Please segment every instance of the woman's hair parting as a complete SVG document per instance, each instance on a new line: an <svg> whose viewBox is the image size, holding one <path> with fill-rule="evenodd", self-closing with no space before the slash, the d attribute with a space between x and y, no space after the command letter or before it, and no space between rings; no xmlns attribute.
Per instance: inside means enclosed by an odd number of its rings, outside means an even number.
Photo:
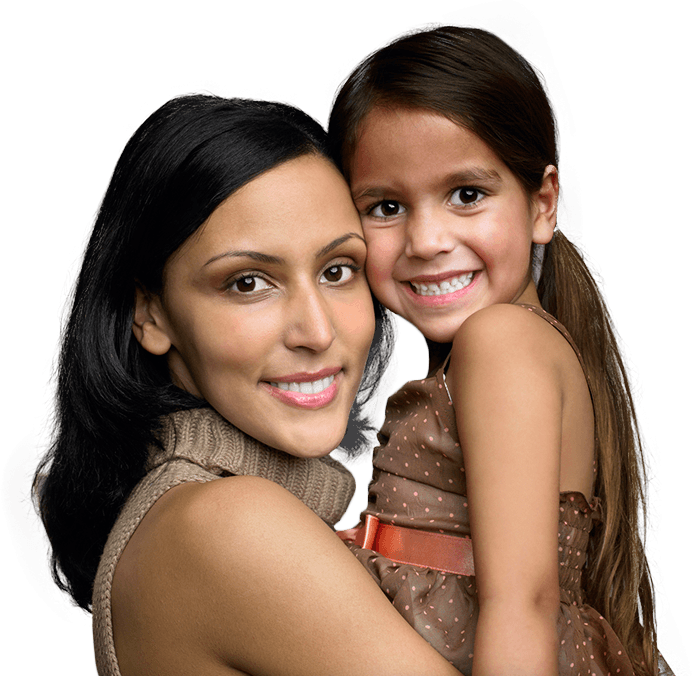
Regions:
<svg viewBox="0 0 692 676"><path fill-rule="evenodd" d="M329 123L328 138L330 153L347 177L363 120L374 107L418 109L441 115L478 135L509 168L530 197L540 187L546 165L558 165L557 131L552 108L538 74L526 60L497 36L480 29L449 26L405 35L367 57L346 80L336 96ZM657 673L657 652L652 588L640 530L640 514L645 518L645 479L643 458L630 387L612 324L603 298L580 252L559 229L545 248L538 292L543 307L565 325L582 352L592 389L597 437L595 494L602 499L604 520L594 527L584 575L588 602L601 611L627 648L642 661L634 666L640 675Z"/></svg>
<svg viewBox="0 0 692 676"><path fill-rule="evenodd" d="M132 326L136 287L155 294L162 291L164 264L226 198L254 178L284 162L310 153L327 157L325 132L318 123L301 111L281 103L192 95L173 99L154 112L131 137L118 162L100 208L74 291L71 311L64 331L58 370L54 433L52 443L33 479L37 505L51 543L53 577L60 588L70 593L80 607L89 610L95 573L110 529L130 492L144 474L149 447L156 444L160 417L176 410L203 406L207 403L171 384L166 358L148 354L134 338ZM376 332L343 446L353 454L364 444L368 426L362 410L387 363L391 351L392 325L382 306L376 303Z"/></svg>

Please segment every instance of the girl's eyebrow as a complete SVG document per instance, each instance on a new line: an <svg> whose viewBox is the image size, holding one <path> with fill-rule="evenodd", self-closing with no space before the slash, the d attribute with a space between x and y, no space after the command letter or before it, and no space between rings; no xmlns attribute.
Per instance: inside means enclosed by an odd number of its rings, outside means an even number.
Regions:
<svg viewBox="0 0 692 676"><path fill-rule="evenodd" d="M458 187L466 185L472 185L479 182L500 186L502 183L502 179L499 173L493 169L487 169L479 167L472 167L445 176L440 182L446 185L451 184ZM391 187L375 185L368 185L356 193L353 193L352 200L357 201L365 197L381 198L385 193L392 191Z"/></svg>
<svg viewBox="0 0 692 676"><path fill-rule="evenodd" d="M231 250L212 257L204 264L204 267L222 258L228 258L245 257L267 264L279 265L285 263L285 259L280 257L251 250ZM351 238L358 238L365 244L364 238L357 233L352 232L335 239L317 252L316 258L319 258L329 253Z"/></svg>
<svg viewBox="0 0 692 676"><path fill-rule="evenodd" d="M448 177L449 183L464 184L472 184L479 181L486 183L501 184L502 179L499 173L493 169L486 169L478 167L474 167L453 174Z"/></svg>

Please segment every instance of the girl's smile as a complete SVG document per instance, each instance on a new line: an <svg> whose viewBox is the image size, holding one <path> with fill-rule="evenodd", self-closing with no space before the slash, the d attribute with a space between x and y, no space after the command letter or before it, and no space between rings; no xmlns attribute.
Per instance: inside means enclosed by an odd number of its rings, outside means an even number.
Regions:
<svg viewBox="0 0 692 676"><path fill-rule="evenodd" d="M512 172L478 136L445 117L424 110L376 107L368 114L362 124L350 167L352 195L360 214L368 247L366 270L373 292L385 306L415 324L431 342L449 343L465 319L479 309L495 303L538 302L530 271L532 244L549 242L553 232L552 211L557 199L557 182L549 175L550 200L539 194L530 200Z"/></svg>

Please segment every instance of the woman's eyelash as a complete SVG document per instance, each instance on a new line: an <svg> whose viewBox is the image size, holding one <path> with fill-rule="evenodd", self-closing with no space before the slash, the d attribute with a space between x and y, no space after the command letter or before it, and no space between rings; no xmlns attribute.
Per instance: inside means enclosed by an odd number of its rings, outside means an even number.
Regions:
<svg viewBox="0 0 692 676"><path fill-rule="evenodd" d="M230 279L225 286L225 290L240 295L248 295L266 291L274 287L272 283L262 275L258 273L243 273ZM362 267L352 262L334 262L324 268L320 274L320 279L324 277L327 283L338 285L348 283L356 274L362 270ZM344 270L348 271L344 276Z"/></svg>
<svg viewBox="0 0 692 676"><path fill-rule="evenodd" d="M336 262L327 266L322 272L320 277L324 277L328 283L337 284L344 284L352 279L363 268L354 263L340 262ZM336 272L343 269L349 270L347 279L343 279L343 273ZM329 275L335 276L338 275L338 279L329 279Z"/></svg>
<svg viewBox="0 0 692 676"><path fill-rule="evenodd" d="M247 294L268 289L271 285L263 276L255 273L246 273L230 279L226 287L227 290L241 294Z"/></svg>

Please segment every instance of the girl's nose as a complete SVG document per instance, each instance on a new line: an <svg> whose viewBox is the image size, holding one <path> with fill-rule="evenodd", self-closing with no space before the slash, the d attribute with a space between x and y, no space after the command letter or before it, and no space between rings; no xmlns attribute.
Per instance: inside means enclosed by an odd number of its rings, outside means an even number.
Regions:
<svg viewBox="0 0 692 676"><path fill-rule="evenodd" d="M426 260L432 260L440 253L449 253L454 247L453 231L447 220L446 214L442 214L438 217L429 211L419 212L411 214L407 220L406 227L406 236L405 253L410 258L418 258Z"/></svg>
<svg viewBox="0 0 692 676"><path fill-rule="evenodd" d="M290 305L288 323L285 341L286 346L292 350L304 348L317 353L326 351L334 341L336 334L329 310L328 302L318 288L306 293L296 294L294 301Z"/></svg>

